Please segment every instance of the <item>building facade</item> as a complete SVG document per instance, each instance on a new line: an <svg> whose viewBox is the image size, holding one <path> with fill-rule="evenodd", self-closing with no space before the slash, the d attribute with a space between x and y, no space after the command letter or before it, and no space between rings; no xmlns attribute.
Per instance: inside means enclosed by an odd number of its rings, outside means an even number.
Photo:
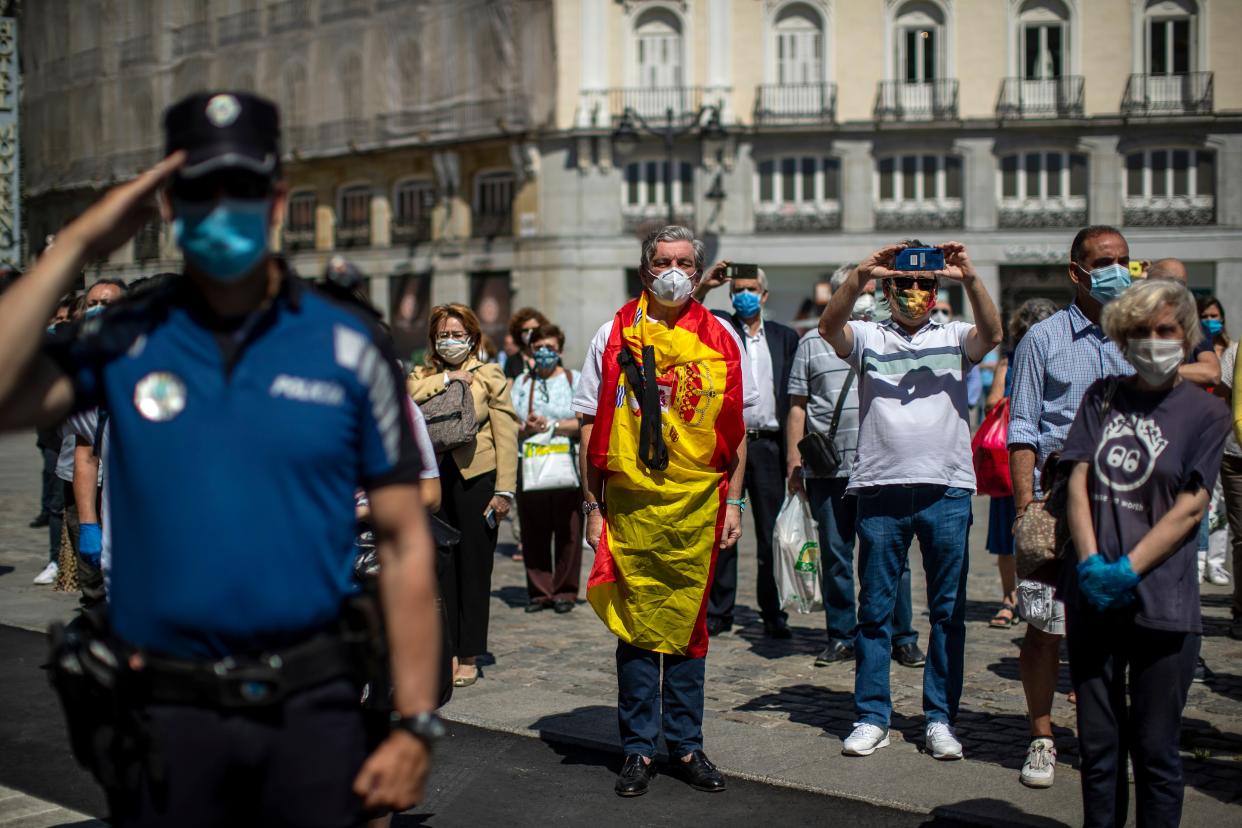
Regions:
<svg viewBox="0 0 1242 828"><path fill-rule="evenodd" d="M290 207L278 241L303 273L316 273L334 252L343 252L371 277L371 294L411 349L430 302L469 301L497 337L510 307L539 306L566 329L570 359L580 358L591 334L635 288L639 235L671 217L695 227L714 257L760 263L772 283L769 317L783 321L815 316L816 285L838 265L898 239L962 240L1003 311L1036 294L1068 299L1067 252L1074 230L1089 222L1122 226L1136 258L1180 257L1190 262L1192 288L1220 296L1230 317L1242 325L1242 189L1225 182L1242 180L1242 63L1230 50L1242 35L1242 4L1225 0L286 0L275 3L131 0L91 3L44 1L24 11L25 83L23 121L29 241L51 234L108 183L152 161L159 152L158 112L182 94L201 88L254 88L282 105ZM168 232L155 225L90 273L132 275L177 267Z"/></svg>

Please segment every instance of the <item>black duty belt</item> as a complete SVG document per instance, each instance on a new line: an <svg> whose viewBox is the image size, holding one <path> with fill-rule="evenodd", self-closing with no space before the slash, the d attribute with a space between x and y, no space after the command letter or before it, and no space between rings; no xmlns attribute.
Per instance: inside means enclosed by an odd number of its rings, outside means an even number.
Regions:
<svg viewBox="0 0 1242 828"><path fill-rule="evenodd" d="M748 440L764 439L775 440L779 440L781 432L778 430L754 429L748 429L746 435Z"/></svg>
<svg viewBox="0 0 1242 828"><path fill-rule="evenodd" d="M277 704L291 694L340 677L359 673L356 652L337 634L321 633L295 646L254 657L228 657L214 662L171 659L143 655L144 667L130 673L140 697L149 702L228 708L253 708Z"/></svg>

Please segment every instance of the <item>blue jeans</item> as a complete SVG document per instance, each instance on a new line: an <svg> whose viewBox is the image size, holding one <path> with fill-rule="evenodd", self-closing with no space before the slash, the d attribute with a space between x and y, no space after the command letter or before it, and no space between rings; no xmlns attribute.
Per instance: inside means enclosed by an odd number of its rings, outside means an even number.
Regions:
<svg viewBox="0 0 1242 828"><path fill-rule="evenodd" d="M844 494L848 478L826 479L808 479L804 482L810 506L818 527L818 537L821 553L821 580L829 644L839 641L853 648L857 629L854 572L854 551L856 532L857 496ZM902 572L891 623L893 647L918 643L918 634L914 629L909 565L907 560Z"/></svg>
<svg viewBox="0 0 1242 828"><path fill-rule="evenodd" d="M657 653L618 641L616 655L618 682L618 720L624 753L654 757L662 728L670 759L684 756L703 747L702 728L704 702L705 659ZM661 662L664 683L661 689Z"/></svg>
<svg viewBox="0 0 1242 828"><path fill-rule="evenodd" d="M928 722L955 722L963 683L968 532L971 518L971 492L966 489L929 485L875 487L858 492L859 577L860 586L856 656L855 704L858 721L888 727L892 709L889 682L891 651L890 622L902 569L908 565L909 545L918 537L926 575L931 633L924 675L923 709Z"/></svg>

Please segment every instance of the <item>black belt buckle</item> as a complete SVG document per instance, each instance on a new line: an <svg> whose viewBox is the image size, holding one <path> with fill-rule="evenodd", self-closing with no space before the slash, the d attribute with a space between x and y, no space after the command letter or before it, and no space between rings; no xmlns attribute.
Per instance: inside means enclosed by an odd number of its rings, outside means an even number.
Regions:
<svg viewBox="0 0 1242 828"><path fill-rule="evenodd" d="M218 689L219 702L225 707L264 707L278 702L286 695L281 673L282 661L280 655L269 655L261 662L240 667L233 658L228 657L214 663L211 667Z"/></svg>

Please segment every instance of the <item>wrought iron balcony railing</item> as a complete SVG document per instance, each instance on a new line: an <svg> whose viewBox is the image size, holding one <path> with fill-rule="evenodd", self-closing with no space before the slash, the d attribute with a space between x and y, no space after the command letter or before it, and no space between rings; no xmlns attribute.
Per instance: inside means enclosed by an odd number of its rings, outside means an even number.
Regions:
<svg viewBox="0 0 1242 828"><path fill-rule="evenodd" d="M618 117L628 108L646 119L663 119L668 117L670 112L674 121L684 120L696 114L702 104L703 88L688 86L662 87L614 88L609 90L610 109L613 116Z"/></svg>
<svg viewBox="0 0 1242 828"><path fill-rule="evenodd" d="M840 230L842 218L839 204L833 203L809 208L797 207L761 210L755 213L755 233L819 233Z"/></svg>
<svg viewBox="0 0 1242 828"><path fill-rule="evenodd" d="M371 226L369 222L364 224L343 226L338 224L335 233L335 244L338 249L371 246Z"/></svg>
<svg viewBox="0 0 1242 828"><path fill-rule="evenodd" d="M835 119L836 101L836 83L802 83L798 84L770 84L760 85L757 90L753 122L757 125L772 124L830 123Z"/></svg>
<svg viewBox="0 0 1242 828"><path fill-rule="evenodd" d="M877 120L904 121L956 120L958 116L958 81L954 79L939 79L925 82L899 81L880 81L878 88L874 111Z"/></svg>
<svg viewBox="0 0 1242 828"><path fill-rule="evenodd" d="M1127 84L1121 107L1122 114L1126 116L1143 115L1194 115L1211 113L1213 109L1213 72L1195 72L1181 75L1160 75L1132 74Z"/></svg>
<svg viewBox="0 0 1242 828"><path fill-rule="evenodd" d="M879 205L875 211L875 224L877 230L933 230L961 228L964 223L964 214L960 199L950 199L943 202L915 202Z"/></svg>
<svg viewBox="0 0 1242 828"><path fill-rule="evenodd" d="M998 119L1044 118L1062 118L1083 117L1084 81L1083 76L1067 76L1062 78L1041 79L1004 78L996 108Z"/></svg>
<svg viewBox="0 0 1242 828"><path fill-rule="evenodd" d="M1210 195L1195 196L1145 197L1126 197L1123 203L1123 224L1131 226L1190 226L1215 224L1215 197Z"/></svg>
<svg viewBox="0 0 1242 828"><path fill-rule="evenodd" d="M287 251L312 250L315 246L316 234L314 228L300 228L294 229L286 227L283 231L282 236L283 249Z"/></svg>
<svg viewBox="0 0 1242 828"><path fill-rule="evenodd" d="M320 124L318 128L318 144L317 149L324 151L366 143L372 140L372 120L356 118L354 119L343 119Z"/></svg>
<svg viewBox="0 0 1242 828"><path fill-rule="evenodd" d="M431 240L432 234L432 224L430 214L409 220L396 220L391 227L391 240L394 245L407 245Z"/></svg>
<svg viewBox="0 0 1242 828"><path fill-rule="evenodd" d="M513 235L513 218L512 211L500 213L474 213L472 219L472 237L479 238L508 237Z"/></svg>
<svg viewBox="0 0 1242 828"><path fill-rule="evenodd" d="M1086 199L1082 197L1073 197L1068 199L1051 200L1029 199L1024 200L1013 198L1003 199L999 205L998 214L998 226L1004 228L1078 228L1086 225L1088 217Z"/></svg>

